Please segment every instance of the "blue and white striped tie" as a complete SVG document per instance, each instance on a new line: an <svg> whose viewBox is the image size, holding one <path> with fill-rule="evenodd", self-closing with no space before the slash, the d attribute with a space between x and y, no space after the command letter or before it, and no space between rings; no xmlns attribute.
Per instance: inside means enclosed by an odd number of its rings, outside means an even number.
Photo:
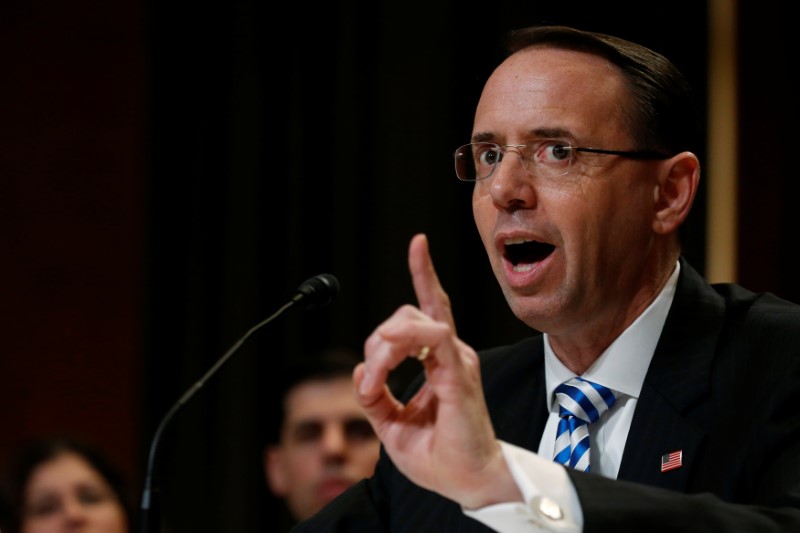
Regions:
<svg viewBox="0 0 800 533"><path fill-rule="evenodd" d="M559 421L554 451L554 461L579 470L590 472L590 442L588 424L594 422L609 408L614 404L616 397L610 389L601 385L576 377L558 386L555 390L556 398L559 404Z"/></svg>

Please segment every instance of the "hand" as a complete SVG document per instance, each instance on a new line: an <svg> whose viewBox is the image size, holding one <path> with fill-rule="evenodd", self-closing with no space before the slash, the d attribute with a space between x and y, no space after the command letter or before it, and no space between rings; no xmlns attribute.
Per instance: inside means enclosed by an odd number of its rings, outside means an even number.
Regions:
<svg viewBox="0 0 800 533"><path fill-rule="evenodd" d="M357 399L396 466L415 483L455 501L467 508L476 508L501 501L522 500L507 468L493 429L483 395L478 356L473 349L457 337L449 297L441 286L429 253L427 237L419 233L411 241L409 249L409 266L419 307L404 305L374 330L365 343L365 361L354 370ZM426 382L405 406L393 396L386 383L389 373L407 358L419 353L423 346L429 347L430 353L424 360Z"/></svg>

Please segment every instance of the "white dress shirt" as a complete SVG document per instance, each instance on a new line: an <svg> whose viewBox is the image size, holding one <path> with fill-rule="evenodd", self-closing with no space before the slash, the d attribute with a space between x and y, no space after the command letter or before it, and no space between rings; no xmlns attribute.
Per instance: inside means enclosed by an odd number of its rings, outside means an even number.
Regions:
<svg viewBox="0 0 800 533"><path fill-rule="evenodd" d="M556 532L581 532L583 527L583 516L578 497L564 467L552 461L559 411L553 390L562 383L576 376L556 358L546 333L544 337L546 386L549 415L537 453L500 441L501 447L510 470L524 498L524 502L502 503L474 510L462 509L465 514L498 531L509 532L551 531ZM604 352L581 377L603 385L615 391L617 401L602 417L589 426L591 444L590 455L591 472L610 478L616 479L630 426L643 382L673 299L680 268L678 263L665 286L651 304Z"/></svg>

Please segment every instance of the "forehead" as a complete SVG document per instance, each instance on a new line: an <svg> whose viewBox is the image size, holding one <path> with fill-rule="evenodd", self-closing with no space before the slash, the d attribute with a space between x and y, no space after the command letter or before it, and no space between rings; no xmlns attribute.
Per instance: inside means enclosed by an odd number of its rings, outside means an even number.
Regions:
<svg viewBox="0 0 800 533"><path fill-rule="evenodd" d="M348 377L343 377L338 378L308 381L300 384L292 389L287 396L285 402L286 414L285 418L289 423L304 419L346 415L362 412L355 399L352 380Z"/></svg>
<svg viewBox="0 0 800 533"><path fill-rule="evenodd" d="M33 492L47 488L67 487L77 482L83 482L99 484L104 484L102 477L84 458L77 454L65 452L41 464L33 471L28 484L29 491Z"/></svg>
<svg viewBox="0 0 800 533"><path fill-rule="evenodd" d="M595 137L604 130L620 130L622 125L621 105L628 94L621 70L604 58L584 52L538 46L525 49L510 56L496 69L487 81L476 110L474 133L487 136L528 135L536 129L569 131L580 137Z"/></svg>

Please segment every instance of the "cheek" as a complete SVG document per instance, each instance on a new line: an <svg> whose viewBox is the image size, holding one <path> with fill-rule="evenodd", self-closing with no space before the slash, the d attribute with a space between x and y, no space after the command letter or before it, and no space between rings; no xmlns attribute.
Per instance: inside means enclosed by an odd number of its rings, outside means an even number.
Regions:
<svg viewBox="0 0 800 533"><path fill-rule="evenodd" d="M285 479L290 483L295 483L314 478L317 471L321 470L321 455L317 453L293 453L288 456L282 466Z"/></svg>
<svg viewBox="0 0 800 533"><path fill-rule="evenodd" d="M616 222L621 225L633 225L637 227L647 227L655 212L656 203L654 199L653 187L644 176L640 180L635 180L626 187L621 187L610 201L609 211L614 213Z"/></svg>
<svg viewBox="0 0 800 533"><path fill-rule="evenodd" d="M47 533L53 531L57 531L58 524L61 522L61 515L52 515L47 517L39 517L27 520L20 531L23 533Z"/></svg>
<svg viewBox="0 0 800 533"><path fill-rule="evenodd" d="M102 520L105 522L115 524L125 524L125 516L124 512L121 508L116 505L112 505L105 509L102 513Z"/></svg>
<svg viewBox="0 0 800 533"><path fill-rule="evenodd" d="M624 177L611 175L606 177L602 176L587 176L580 183L575 185L569 193L563 193L575 210L582 212L590 225L599 222L607 223L626 216L632 204L638 203L637 196L639 192L626 185Z"/></svg>
<svg viewBox="0 0 800 533"><path fill-rule="evenodd" d="M358 466L363 476L367 477L373 473L376 464L379 458L380 448L380 443L376 439L376 442L372 444L365 444L363 448L353 450L352 454L357 460Z"/></svg>
<svg viewBox="0 0 800 533"><path fill-rule="evenodd" d="M617 196L601 195L592 195L583 206L587 213L584 221L587 245L595 244L599 248L598 253L620 256L629 253L641 243L641 239L646 239L650 225L649 218L652 213L647 209L648 201L642 199L643 189L626 189L611 193Z"/></svg>
<svg viewBox="0 0 800 533"><path fill-rule="evenodd" d="M380 452L380 442L377 438L374 441L363 444L363 448L360 453L371 460L377 460Z"/></svg>

